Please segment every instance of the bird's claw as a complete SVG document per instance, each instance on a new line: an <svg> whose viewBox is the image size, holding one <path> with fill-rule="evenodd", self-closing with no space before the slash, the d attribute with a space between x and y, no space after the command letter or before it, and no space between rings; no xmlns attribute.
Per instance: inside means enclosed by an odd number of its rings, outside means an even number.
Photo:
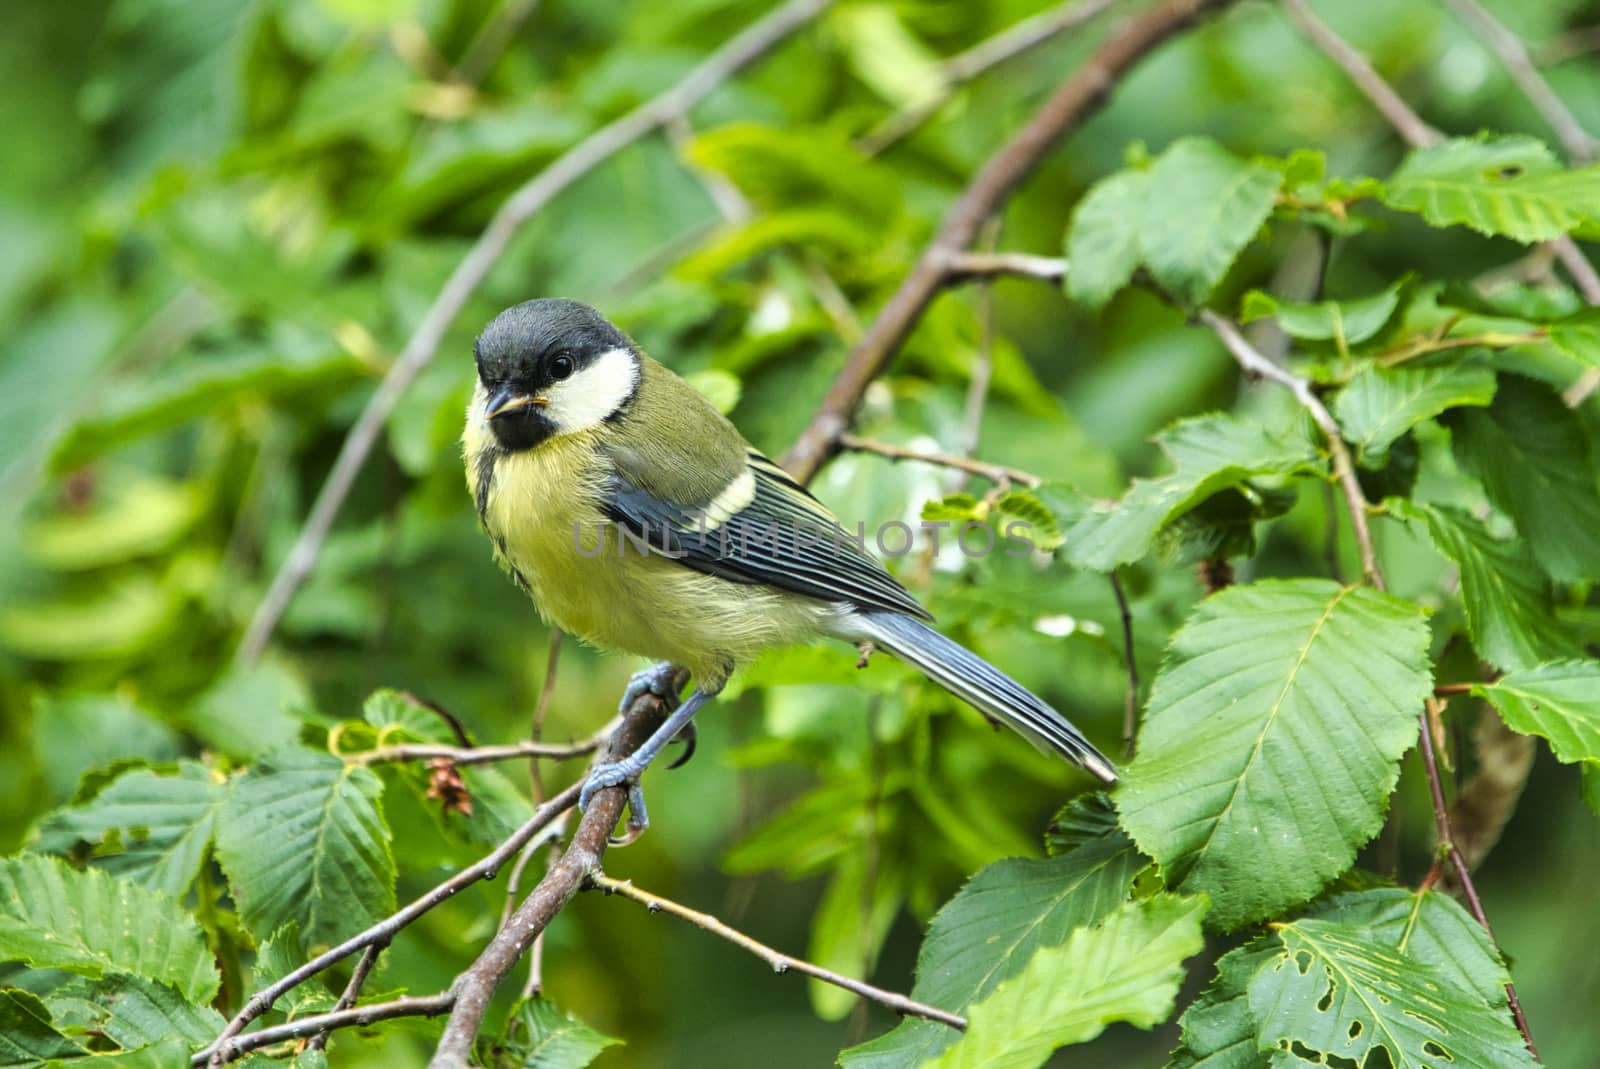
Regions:
<svg viewBox="0 0 1600 1069"><path fill-rule="evenodd" d="M608 788L622 786L627 787L629 816L626 825L627 835L621 839L613 839L614 844L623 845L636 839L650 826L643 791L638 779L643 770L625 759L597 764L591 769L581 788L578 805L579 811L586 811L596 792Z"/></svg>
<svg viewBox="0 0 1600 1069"><path fill-rule="evenodd" d="M677 694L672 685L673 669L670 664L662 663L653 665L634 674L626 688L619 704L619 713L625 714L635 701L646 694L660 698L670 706L676 705Z"/></svg>
<svg viewBox="0 0 1600 1069"><path fill-rule="evenodd" d="M697 741L697 730L694 722L690 721L678 732L673 741L685 743L685 751L670 764L666 766L668 770L675 769L687 764L696 751Z"/></svg>

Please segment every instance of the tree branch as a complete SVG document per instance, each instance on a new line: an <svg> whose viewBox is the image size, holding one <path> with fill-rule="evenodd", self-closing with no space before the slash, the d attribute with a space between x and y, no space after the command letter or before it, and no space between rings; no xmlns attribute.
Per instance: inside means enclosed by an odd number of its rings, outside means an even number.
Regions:
<svg viewBox="0 0 1600 1069"><path fill-rule="evenodd" d="M1021 20L978 44L943 61L937 70L938 87L927 99L914 103L891 115L858 140L857 147L869 157L880 154L912 133L940 111L960 87L992 69L1044 44L1063 33L1084 25L1109 8L1117 0L1069 0L1069 2Z"/></svg>
<svg viewBox="0 0 1600 1069"><path fill-rule="evenodd" d="M1067 266L1065 259L1017 252L995 252L991 253L965 253L950 257L947 264L947 283L1003 276L1014 276L1058 283L1065 277Z"/></svg>
<svg viewBox="0 0 1600 1069"><path fill-rule="evenodd" d="M1581 163L1593 160L1600 143L1584 129L1537 68L1524 42L1476 0L1444 0L1445 4L1496 54L1524 95L1552 129L1572 161Z"/></svg>
<svg viewBox="0 0 1600 1069"><path fill-rule="evenodd" d="M506 250L518 230L568 186L623 149L686 112L728 78L758 60L829 7L835 0L787 0L725 43L672 87L588 136L510 195L447 280L348 434L301 531L248 626L237 653L238 661L250 664L259 658L289 603L314 566L322 546L359 473L387 421L409 385L435 355L448 329Z"/></svg>
<svg viewBox="0 0 1600 1069"><path fill-rule="evenodd" d="M242 1036L225 1038L193 1055L189 1064L196 1067L231 1061L251 1051L285 1041L300 1039L315 1033L325 1035L332 1030L364 1026L395 1018L420 1016L433 1017L446 1012L453 1006L455 999L449 992L423 997L403 997L387 1002L337 1010L325 1014L310 1016Z"/></svg>
<svg viewBox="0 0 1600 1069"><path fill-rule="evenodd" d="M387 945L399 931L427 912L479 880L493 877L508 860L577 801L580 785L573 785L543 805L511 836L478 862L445 881L397 912L308 962L253 995L235 1017L229 1021L213 1047L208 1066L221 1065L218 1053L234 1050L228 1045L248 1024L268 1011L282 995L341 960L375 945Z"/></svg>
<svg viewBox="0 0 1600 1069"><path fill-rule="evenodd" d="M370 974L387 943L373 943L366 948L354 969L351 977L340 997L335 1004L332 1012L336 1013L354 1007ZM318 1032L308 1045L309 1050L324 1050L333 1029L329 1027Z"/></svg>
<svg viewBox="0 0 1600 1069"><path fill-rule="evenodd" d="M445 759L456 765L467 766L526 758L564 760L595 753L604 743L615 725L613 721L601 732L587 739L566 745L543 743L526 740L511 744L461 747L438 744L399 744L341 755L348 763L361 765L435 759Z"/></svg>
<svg viewBox="0 0 1600 1069"><path fill-rule="evenodd" d="M1014 483L1033 488L1042 484L1042 478L1026 471L971 458L934 451L921 451L851 434L841 434L837 443L844 449L878 455L895 461L904 460L914 461L961 471L984 478L994 483Z"/></svg>
<svg viewBox="0 0 1600 1069"><path fill-rule="evenodd" d="M588 878L588 885L609 895L617 895L642 904L652 912L666 912L745 949L768 964L778 973L793 971L841 988L887 1007L902 1015L916 1017L944 1024L958 1030L965 1030L967 1022L963 1017L874 986L783 953L726 924L713 916L636 887L630 881L615 879L596 869Z"/></svg>
<svg viewBox="0 0 1600 1069"><path fill-rule="evenodd" d="M947 214L936 235L859 342L823 400L818 412L785 457L785 466L804 483L839 449L839 441L869 385L886 367L941 288L948 282L952 259L969 248L984 221L993 215L1012 190L1035 170L1047 152L1101 105L1119 80L1145 56L1208 12L1226 7L1232 0L1169 0L1135 18L1102 43L1011 139L985 164Z"/></svg>
<svg viewBox="0 0 1600 1069"><path fill-rule="evenodd" d="M451 988L455 1000L429 1069L468 1069L473 1043L495 991L514 968L519 958L599 867L606 845L626 802L626 790L621 786L597 790L564 852L487 945L473 964L460 974ZM659 699L646 693L629 708L613 736L606 758L615 761L633 752L647 739L667 706ZM580 787L575 785L557 798L573 798Z"/></svg>

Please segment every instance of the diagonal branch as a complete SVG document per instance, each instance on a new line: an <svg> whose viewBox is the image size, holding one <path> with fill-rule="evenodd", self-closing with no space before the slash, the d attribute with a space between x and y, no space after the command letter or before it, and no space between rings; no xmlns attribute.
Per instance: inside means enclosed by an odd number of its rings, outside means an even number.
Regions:
<svg viewBox="0 0 1600 1069"><path fill-rule="evenodd" d="M455 998L451 993L444 993L430 996L398 998L392 1001L342 1009L323 1014L305 1017L243 1036L223 1039L192 1056L189 1065L196 1067L207 1065L216 1057L221 1062L231 1061L251 1051L282 1042L299 1039L316 1034L322 1036L333 1030L352 1027L360 1027L395 1018L423 1016L434 1017L446 1012L453 1006Z"/></svg>
<svg viewBox="0 0 1600 1069"><path fill-rule="evenodd" d="M588 877L588 885L609 895L617 895L642 904L650 911L669 913L748 951L767 963L778 973L793 971L841 988L878 1003L902 1015L917 1017L947 1025L954 1029L965 1030L967 1023L964 1017L851 978L781 952L730 926L713 916L634 886L631 881L612 878L597 869Z"/></svg>
<svg viewBox="0 0 1600 1069"><path fill-rule="evenodd" d="M851 434L842 434L839 440L840 447L847 450L874 454L895 461L906 460L952 469L979 476L997 484L1014 483L1031 488L1038 487L1043 481L1041 477L1026 471L972 458L939 452L918 450Z"/></svg>
<svg viewBox="0 0 1600 1069"><path fill-rule="evenodd" d="M1207 13L1226 7L1233 0L1168 0L1132 20L1103 42L999 152L990 158L949 211L938 232L852 352L811 421L784 459L785 466L802 482L809 481L825 461L838 451L840 435L845 432L868 386L886 368L951 274L952 259L969 248L984 222L993 215L1012 190L1035 170L1047 153L1099 108L1119 81L1144 57Z"/></svg>
<svg viewBox="0 0 1600 1069"><path fill-rule="evenodd" d="M516 233L560 192L623 149L685 113L728 78L765 55L828 8L835 0L787 0L725 43L672 87L588 136L518 189L503 203L442 288L348 434L299 535L248 626L236 657L246 664L259 658L289 603L314 566L322 546L361 469L406 389L435 355L448 329L506 250Z"/></svg>

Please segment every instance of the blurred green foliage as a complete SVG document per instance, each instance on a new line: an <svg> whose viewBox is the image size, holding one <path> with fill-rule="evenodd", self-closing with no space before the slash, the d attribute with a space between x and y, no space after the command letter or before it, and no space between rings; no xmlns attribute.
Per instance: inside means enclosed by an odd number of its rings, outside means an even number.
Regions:
<svg viewBox="0 0 1600 1069"><path fill-rule="evenodd" d="M215 960L216 1010L481 855L529 812L527 776L512 764L471 773L472 816L440 811L418 766L349 767L329 755L407 738L449 741L439 720L379 688L418 693L452 711L479 743L523 738L544 679L548 633L492 564L463 489L456 438L472 378L471 337L500 307L538 294L589 300L720 401L756 445L778 455L805 423L848 351L819 277L869 321L972 173L1113 23L1103 21L1021 56L958 91L920 131L875 157L851 146L890 114L925 101L938 62L1044 7L1035 0L849 0L698 106L690 130L643 140L574 185L521 232L401 405L263 663L238 666L232 650L350 425L444 279L501 199L587 133L671 84L763 7L734 0L599 4L522 0L87 0L9 10L0 61L8 144L0 201L0 846L63 854L120 878L127 909L150 887L190 906L171 936L184 954ZM945 471L847 453L813 487L846 520L1025 517L1065 538L1053 561L923 554L898 571L950 631L1039 691L1114 752L1126 681L1117 602L1099 570L1119 566L1131 598L1137 667L1148 686L1174 633L1205 593L1190 564L1233 556L1241 580L1360 574L1352 543L1316 482L1325 464L1286 391L1245 384L1219 343L1130 277L1140 269L1180 300L1274 321L1333 398L1373 500L1414 493L1377 531L1394 592L1433 609L1430 654L1443 678L1477 678L1476 658L1518 670L1594 646L1595 401L1569 411L1554 394L1600 362L1600 333L1566 288L1513 285L1499 304L1464 287L1525 255L1517 240L1595 231L1594 194L1535 140L1453 141L1443 155L1412 161L1355 90L1267 4L1248 2L1157 52L1007 205L1000 246L1047 255L1070 254L1069 293L1015 279L941 296L862 409L862 434L956 452L992 305L992 373L979 454L1045 477L1038 493L985 503ZM1039 829L1085 780L886 663L858 673L849 650L796 650L764 659L701 722L700 756L684 771L652 774L653 832L609 861L612 873L710 910L776 946L904 990L928 920L971 874L1003 857L1043 855ZM518 1005L504 1035L518 1059L555 1036L607 1065L820 1065L894 1022L834 988L800 986L696 930L587 894L549 932L542 1001ZM1545 755L1479 883L1548 1064L1580 1065L1600 1044L1595 910L1600 850L1575 769ZM1544 134L1538 119L1484 47L1432 2L1353 0L1325 12L1445 132ZM130 1049L144 1034L91 1006L84 968L172 1023L148 1064L216 1033L216 1012L171 1001L92 930L73 959L7 952L0 1021L104 1029ZM489 882L428 914L388 950L371 991L440 991L494 931L505 891ZM566 643L543 735L585 737L604 721L634 664ZM1387 826L1358 863L1412 885L1427 871L1433 826L1414 756L1404 761ZM1492 7L1545 56L1600 17L1584 0L1501 0ZM431 1026L393 1022L331 1041L331 1065L422 1065ZM1533 335L1439 366L1379 368L1365 358L1448 324L1457 334ZM1248 979L1274 949L1250 943L1189 1013L1240 1014L1267 999ZM1114 1028L1072 1065L1159 1064L1179 1034L1172 1024L1149 1034ZM1600 63L1570 49L1546 73L1581 122L1600 131ZM1536 700L1593 710L1583 674L1490 693L1540 732ZM5 876L88 897L104 882L25 854ZM329 817L312 844L276 842L270 814L298 797ZM328 831L366 844L365 883L330 889L316 864L348 870ZM1375 920L1337 898L1297 924L1297 939ZM1487 172L1510 162L1539 185L1509 216ZM1058 935L1113 915L1105 896L1066 903ZM1162 897L1122 908L1135 935L1160 912L1197 914ZM295 1013L328 1008L348 972L300 990ZM724 221L705 176L736 186L750 217ZM1019 1010L988 983L963 991L997 1021ZM1446 720L1463 774L1471 768L1468 706ZM1531 457L1565 479L1530 487L1514 465ZM854 1055L920 1040L910 1023ZM1594 748L1545 726L1570 760ZM1131 870L1132 846L1090 838ZM1195 857L1162 859L1175 889ZM1162 1020L1154 994L1125 1017ZM578 774L570 765L543 769L547 788ZM1183 1006L1210 971L1191 965Z"/></svg>

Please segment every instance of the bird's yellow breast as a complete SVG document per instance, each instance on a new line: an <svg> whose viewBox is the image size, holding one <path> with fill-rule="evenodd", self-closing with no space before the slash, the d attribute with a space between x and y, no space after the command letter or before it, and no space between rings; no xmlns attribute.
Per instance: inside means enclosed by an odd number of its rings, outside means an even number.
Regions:
<svg viewBox="0 0 1600 1069"><path fill-rule="evenodd" d="M558 436L530 450L512 453L499 450L483 421L470 419L463 440L468 484L499 563L525 588L545 618L591 644L683 665L700 681L719 682L733 667L770 648L810 641L834 610L823 603L758 586L734 583L696 572L672 560L648 554L608 522L602 507L610 469L600 452L597 430Z"/></svg>

